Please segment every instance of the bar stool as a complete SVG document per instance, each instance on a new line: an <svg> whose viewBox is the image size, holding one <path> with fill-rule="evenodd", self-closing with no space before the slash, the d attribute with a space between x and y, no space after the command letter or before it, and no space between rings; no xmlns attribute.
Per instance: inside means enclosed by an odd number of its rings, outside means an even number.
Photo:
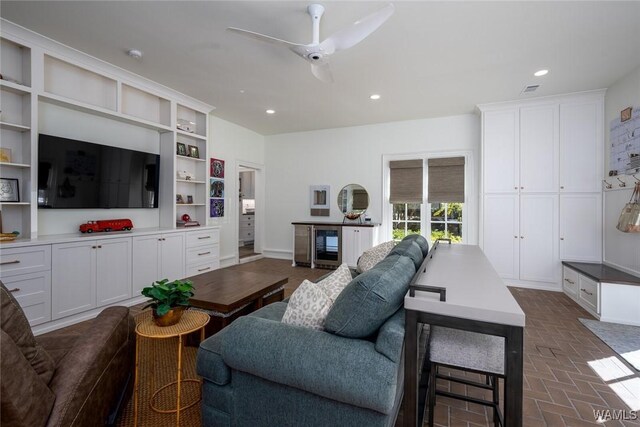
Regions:
<svg viewBox="0 0 640 427"><path fill-rule="evenodd" d="M504 338L496 336L435 326L431 328L429 347L429 385L428 391L429 413L429 426L433 427L436 395L443 396L492 407L495 426L504 426L503 417L499 407L499 383L498 378L504 378ZM492 401L456 394L451 392L436 390L436 382L438 378L456 382L475 387L492 390ZM466 379L440 375L437 369L441 366L482 374L486 376L486 384Z"/></svg>

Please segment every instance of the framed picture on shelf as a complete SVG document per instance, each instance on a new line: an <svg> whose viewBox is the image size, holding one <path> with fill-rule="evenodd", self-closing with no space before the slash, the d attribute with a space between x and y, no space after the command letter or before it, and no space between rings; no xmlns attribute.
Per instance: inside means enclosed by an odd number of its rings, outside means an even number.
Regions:
<svg viewBox="0 0 640 427"><path fill-rule="evenodd" d="M0 178L0 202L20 202L19 191L19 183L18 179L4 178Z"/></svg>
<svg viewBox="0 0 640 427"><path fill-rule="evenodd" d="M186 146L184 143L178 142L177 145L177 155L183 156L187 156L187 151Z"/></svg>
<svg viewBox="0 0 640 427"><path fill-rule="evenodd" d="M210 199L210 217L214 218L217 217L224 217L224 199L222 198L214 198Z"/></svg>
<svg viewBox="0 0 640 427"><path fill-rule="evenodd" d="M185 203L189 204L193 204L194 202L193 197L194 196L190 195L185 196L187 197L187 202Z"/></svg>
<svg viewBox="0 0 640 427"><path fill-rule="evenodd" d="M180 194L176 194L176 203L179 204L185 204L183 196Z"/></svg>
<svg viewBox="0 0 640 427"><path fill-rule="evenodd" d="M12 155L11 149L7 148L0 148L0 162L12 163Z"/></svg>
<svg viewBox="0 0 640 427"><path fill-rule="evenodd" d="M193 145L189 145L188 147L189 151L188 155L190 156L188 157L199 158L199 151L198 147Z"/></svg>
<svg viewBox="0 0 640 427"><path fill-rule="evenodd" d="M217 159L211 158L210 161L210 176L214 178L218 178L223 179L224 177L225 168L225 164L224 160Z"/></svg>

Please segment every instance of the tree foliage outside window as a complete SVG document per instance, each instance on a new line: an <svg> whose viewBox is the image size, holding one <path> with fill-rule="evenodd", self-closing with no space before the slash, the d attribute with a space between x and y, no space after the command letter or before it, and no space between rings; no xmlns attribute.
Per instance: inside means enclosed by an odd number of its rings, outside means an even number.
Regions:
<svg viewBox="0 0 640 427"><path fill-rule="evenodd" d="M430 205L430 216L428 224L430 227L430 238L431 242L435 242L439 238L448 238L452 240L452 243L462 243L463 212L463 203L434 203ZM393 240L399 241L409 234L422 234L421 225L422 220L421 213L421 204L411 203L413 204L393 204L392 231Z"/></svg>

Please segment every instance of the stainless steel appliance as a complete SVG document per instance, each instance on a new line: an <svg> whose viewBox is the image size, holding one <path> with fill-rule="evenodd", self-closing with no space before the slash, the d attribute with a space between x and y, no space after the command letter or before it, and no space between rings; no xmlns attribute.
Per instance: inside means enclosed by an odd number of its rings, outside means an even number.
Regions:
<svg viewBox="0 0 640 427"><path fill-rule="evenodd" d="M302 265L311 266L312 262L312 225L295 225L294 246L294 263L297 265Z"/></svg>

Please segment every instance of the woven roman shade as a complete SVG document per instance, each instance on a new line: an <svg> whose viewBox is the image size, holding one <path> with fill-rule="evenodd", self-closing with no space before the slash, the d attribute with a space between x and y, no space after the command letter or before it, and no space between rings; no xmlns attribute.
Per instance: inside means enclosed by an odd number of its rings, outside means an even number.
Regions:
<svg viewBox="0 0 640 427"><path fill-rule="evenodd" d="M390 203L423 203L423 159L413 160L390 161L389 165L390 169Z"/></svg>
<svg viewBox="0 0 640 427"><path fill-rule="evenodd" d="M440 158L428 159L428 203L441 203L464 202L464 173L465 157L452 157L450 158Z"/></svg>

